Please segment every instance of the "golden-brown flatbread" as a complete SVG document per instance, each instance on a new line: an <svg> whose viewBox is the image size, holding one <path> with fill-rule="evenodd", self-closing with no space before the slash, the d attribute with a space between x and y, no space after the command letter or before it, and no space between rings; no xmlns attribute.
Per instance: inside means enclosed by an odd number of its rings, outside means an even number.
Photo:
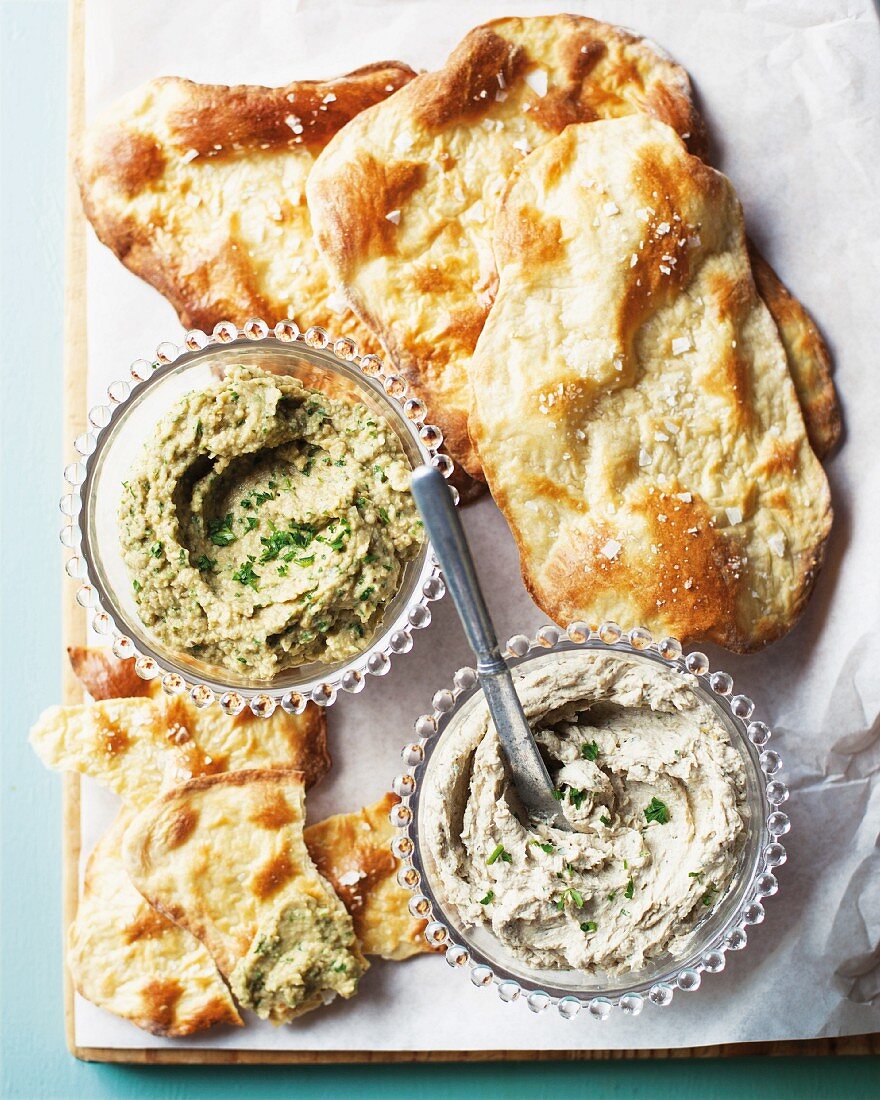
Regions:
<svg viewBox="0 0 880 1100"><path fill-rule="evenodd" d="M645 111L674 125L696 151L703 152L704 130L693 104L687 73L649 42L619 28L577 15L498 19L470 31L439 71L421 75L390 99L361 113L327 145L308 177L308 200L318 246L358 316L379 336L394 367L426 402L432 420L441 426L450 455L474 477L481 473L466 430L470 398L466 367L489 310L497 284L490 237L498 199L507 177L531 150L545 143L570 123Z"/></svg>
<svg viewBox="0 0 880 1100"><path fill-rule="evenodd" d="M830 353L814 321L800 301L789 292L771 266L750 241L748 245L754 280L759 295L767 306L776 325L786 356L812 448L819 458L824 458L832 452L840 441L842 426L840 407L832 377Z"/></svg>
<svg viewBox="0 0 880 1100"><path fill-rule="evenodd" d="M132 885L121 858L121 839L131 819L124 810L89 856L76 916L68 932L67 962L77 991L89 1001L159 1036L181 1038L219 1024L239 1026L243 1023L229 991L208 951L194 937L157 912Z"/></svg>
<svg viewBox="0 0 880 1100"><path fill-rule="evenodd" d="M398 62L381 62L329 81L299 81L280 87L206 85L172 77L156 79L127 95L87 130L75 162L85 211L98 236L128 268L159 290L174 306L184 327L211 330L218 321L260 317L272 324L289 316L302 326L323 325L333 336L353 336L363 351L378 351L376 341L335 292L313 243L304 185L315 157L331 137L362 109L381 101L412 78L412 69Z"/></svg>
<svg viewBox="0 0 880 1100"><path fill-rule="evenodd" d="M303 840L304 790L301 777L295 770L275 768L201 777L169 792L134 818L125 835L123 858L133 883L152 905L205 944L223 974L229 979L239 1001L280 1024L324 1003L324 995L334 990L348 997L356 990L357 977L368 967L357 944L350 916L332 889L316 870ZM244 980L240 964L247 963L249 979L264 956L271 972L285 963L285 950L279 950L285 921L305 912L307 929L292 950L307 942L318 949L325 940L337 945L338 959L316 976L317 965L308 965L296 976L302 980L272 989L263 973L258 981ZM347 992L333 984L335 974L348 981L354 973L354 988Z"/></svg>
<svg viewBox="0 0 880 1100"><path fill-rule="evenodd" d="M410 892L398 884L396 876L401 865L389 849L395 832L388 815L398 799L389 793L376 803L357 812L335 815L305 829L305 841L312 859L320 872L331 884L351 915L356 933L365 954L398 961L429 949L423 934L426 921L412 919L407 908Z"/></svg>
<svg viewBox="0 0 880 1100"><path fill-rule="evenodd" d="M326 738L326 719L321 708L308 708L302 715L291 716L279 709L269 718L255 718L247 710L237 717L227 716L218 705L200 709L184 698L161 695L151 698L106 699L92 704L50 707L40 716L30 733L32 747L47 767L89 775L119 795L125 804L138 809L155 799L163 790L197 776L267 766L289 766L302 772L309 787L320 780L331 767Z"/></svg>
<svg viewBox="0 0 880 1100"><path fill-rule="evenodd" d="M776 327L756 292L746 248L741 209L729 181L689 153L673 129L644 115L571 127L525 161L506 188L494 228L499 291L473 358L471 374L475 397L471 428L492 492L517 538L525 582L539 605L556 621L613 619L690 640L709 639L737 651L752 651L785 633L803 610L821 560L831 521L829 486L810 446Z"/></svg>

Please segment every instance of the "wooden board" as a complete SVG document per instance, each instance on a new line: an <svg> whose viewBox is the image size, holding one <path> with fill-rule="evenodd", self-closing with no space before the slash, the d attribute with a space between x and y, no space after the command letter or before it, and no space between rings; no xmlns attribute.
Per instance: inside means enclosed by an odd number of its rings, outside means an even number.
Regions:
<svg viewBox="0 0 880 1100"><path fill-rule="evenodd" d="M64 995L67 1046L76 1057L84 1061L149 1064L308 1064L331 1063L534 1061L608 1060L759 1055L847 1055L880 1053L880 1034L827 1039L745 1043L686 1048L623 1050L515 1051L285 1051L99 1048L78 1046L75 1038L74 987L65 965ZM69 169L67 187L65 294L64 433L65 461L75 460L72 442L86 427L87 338L86 317L86 223L73 177ZM74 919L78 901L80 847L80 779L70 773L64 778L63 845L64 928ZM84 58L85 0L70 0L69 117L69 149L73 148L84 125ZM68 646L86 644L86 612L75 603L73 585L63 586L63 700L67 705L82 702L83 692L71 669L65 652Z"/></svg>

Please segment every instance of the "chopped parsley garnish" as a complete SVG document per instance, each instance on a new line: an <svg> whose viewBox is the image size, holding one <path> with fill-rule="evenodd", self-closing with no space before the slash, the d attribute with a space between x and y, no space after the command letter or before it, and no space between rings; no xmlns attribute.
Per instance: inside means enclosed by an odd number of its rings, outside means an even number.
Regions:
<svg viewBox="0 0 880 1100"><path fill-rule="evenodd" d="M314 555L296 558L291 555L285 556L285 561L293 560L295 564L302 566L313 564L315 560L315 556Z"/></svg>
<svg viewBox="0 0 880 1100"><path fill-rule="evenodd" d="M232 400L237 402L239 398L239 393L233 390L229 391L232 398Z"/></svg>
<svg viewBox="0 0 880 1100"><path fill-rule="evenodd" d="M313 467L314 463L314 459L310 457L305 463L302 470L302 474L305 476L309 476Z"/></svg>
<svg viewBox="0 0 880 1100"><path fill-rule="evenodd" d="M332 972L342 973L347 971L347 966L345 962L341 960L336 961L331 968Z"/></svg>
<svg viewBox="0 0 880 1100"><path fill-rule="evenodd" d="M530 843L537 846L547 854L552 854L555 850L554 845L550 842L540 842L539 840L532 838Z"/></svg>
<svg viewBox="0 0 880 1100"><path fill-rule="evenodd" d="M599 747L596 741L582 743L580 751L581 757L594 762L598 757L599 753Z"/></svg>
<svg viewBox="0 0 880 1100"><path fill-rule="evenodd" d="M150 555L158 559L161 556L163 548L163 542L157 541L151 545L150 550Z"/></svg>
<svg viewBox="0 0 880 1100"><path fill-rule="evenodd" d="M602 824L606 826L611 826L611 819L606 815L600 815L599 819Z"/></svg>
<svg viewBox="0 0 880 1100"><path fill-rule="evenodd" d="M275 499L275 493L271 492L262 493L258 492L254 496L254 500L258 506L270 500Z"/></svg>
<svg viewBox="0 0 880 1100"><path fill-rule="evenodd" d="M698 871L694 872L689 872L687 876L698 880L702 880L703 875L703 871Z"/></svg>
<svg viewBox="0 0 880 1100"><path fill-rule="evenodd" d="M512 858L510 854L507 853L503 845L499 843L486 861L488 865L494 864L499 859L504 862L511 862Z"/></svg>
<svg viewBox="0 0 880 1100"><path fill-rule="evenodd" d="M612 891L607 895L607 899L609 902L613 902L616 896L617 891Z"/></svg>
<svg viewBox="0 0 880 1100"><path fill-rule="evenodd" d="M246 525L246 532L254 530L258 525L258 521L256 517L248 516L243 519Z"/></svg>
<svg viewBox="0 0 880 1100"><path fill-rule="evenodd" d="M579 809L586 797L587 792L584 790L571 787L568 791L568 797L570 802L574 805L576 809Z"/></svg>
<svg viewBox="0 0 880 1100"><path fill-rule="evenodd" d="M587 791L563 785L562 787L556 788L553 792L554 800L561 801L567 793L570 802L574 805L576 809L579 809L587 795Z"/></svg>
<svg viewBox="0 0 880 1100"><path fill-rule="evenodd" d="M254 558L250 555L247 561L241 565L239 569L233 573L232 579L244 585L250 585L256 592L258 589L258 583L260 576L254 571L253 564Z"/></svg>
<svg viewBox="0 0 880 1100"><path fill-rule="evenodd" d="M564 907L566 898L570 898L577 908L582 908L584 904L584 899L581 893L573 886L569 886L563 892L556 904L556 908L561 911Z"/></svg>
<svg viewBox="0 0 880 1100"><path fill-rule="evenodd" d="M195 564L197 569L201 572L211 572L217 563L216 559L211 559L204 554L202 554L197 560Z"/></svg>
<svg viewBox="0 0 880 1100"><path fill-rule="evenodd" d="M379 479L381 483L387 482L388 478L383 469L377 465L373 465L373 472Z"/></svg>
<svg viewBox="0 0 880 1100"><path fill-rule="evenodd" d="M484 897L480 899L479 904L486 905L492 902L494 898L494 891L490 889Z"/></svg>
<svg viewBox="0 0 880 1100"><path fill-rule="evenodd" d="M386 526L390 521L389 516L387 511L384 507L380 507L377 509L380 518Z"/></svg>
<svg viewBox="0 0 880 1100"><path fill-rule="evenodd" d="M260 541L264 548L260 558L263 563L277 559L282 550L290 549L294 550L306 548L315 538L315 533L313 528L307 525L291 524L287 530L274 530L269 537L261 537ZM285 560L292 560L293 553L285 556Z"/></svg>
<svg viewBox="0 0 880 1100"><path fill-rule="evenodd" d="M351 535L351 526L347 520L343 519L333 523L333 530L338 522L340 528L333 538L329 539L322 536L316 536L317 540L329 546L338 552L343 549L347 538Z"/></svg>
<svg viewBox="0 0 880 1100"><path fill-rule="evenodd" d="M140 592L142 590L142 586L140 582L135 579L132 583L133 588L136 593Z"/></svg>
<svg viewBox="0 0 880 1100"><path fill-rule="evenodd" d="M229 512L223 520L216 518L209 521L208 530L208 535L210 540L213 544L221 547L225 547L236 540L236 536L232 528L233 515Z"/></svg>
<svg viewBox="0 0 880 1100"><path fill-rule="evenodd" d="M352 632L356 634L357 637L362 638L364 637L364 630L363 626L359 623L354 623L351 627Z"/></svg>
<svg viewBox="0 0 880 1100"><path fill-rule="evenodd" d="M359 597L360 601L364 602L372 596L375 591L375 586L369 586L363 590Z"/></svg>
<svg viewBox="0 0 880 1100"><path fill-rule="evenodd" d="M285 562L278 566L277 571L278 575L282 577L287 576L289 569L289 565Z"/></svg>
<svg viewBox="0 0 880 1100"><path fill-rule="evenodd" d="M588 933L596 932L598 928L597 922L593 921L585 921L580 924L581 931Z"/></svg>
<svg viewBox="0 0 880 1100"><path fill-rule="evenodd" d="M661 824L665 824L669 822L670 818L669 810L666 804L655 796L644 811L645 818L649 823L654 822Z"/></svg>
<svg viewBox="0 0 880 1100"><path fill-rule="evenodd" d="M705 894L702 899L702 904L707 907L711 906L714 901L712 895L717 893L717 887L712 884L709 884Z"/></svg>
<svg viewBox="0 0 880 1100"><path fill-rule="evenodd" d="M634 893L634 881L632 877L630 877L625 890L624 895L627 900L632 900Z"/></svg>

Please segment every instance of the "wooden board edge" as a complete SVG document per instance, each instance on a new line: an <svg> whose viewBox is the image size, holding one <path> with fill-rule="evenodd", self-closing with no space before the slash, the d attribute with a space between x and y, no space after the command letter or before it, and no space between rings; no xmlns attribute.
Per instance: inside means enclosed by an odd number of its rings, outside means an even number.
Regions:
<svg viewBox="0 0 880 1100"><path fill-rule="evenodd" d="M73 441L84 429L86 421L87 336L86 324L86 226L72 167L71 152L80 138L84 121L84 56L85 0L70 0L69 15L67 160L66 189L63 422L65 461L75 461ZM79 888L80 830L80 781L78 775L70 774L64 776L62 822L63 875L62 879L64 938L76 912ZM81 703L84 694L67 660L67 646L84 643L86 636L85 610L76 603L74 585L65 582L62 591L62 697L65 704ZM66 941L63 950L65 1035L68 1048L77 1058L83 1056L75 1044L75 991L66 960Z"/></svg>
<svg viewBox="0 0 880 1100"><path fill-rule="evenodd" d="M668 1060L689 1058L708 1059L722 1057L859 1056L880 1054L880 1036L875 1034L814 1040L759 1042L676 1049L553 1051L388 1051L249 1051L245 1050L78 1048L76 1056L85 1061L131 1064L166 1065L279 1065L469 1063L528 1061L555 1062L581 1061Z"/></svg>
<svg viewBox="0 0 880 1100"><path fill-rule="evenodd" d="M64 1009L66 1042L71 1055L84 1062L157 1065L295 1065L457 1062L622 1060L771 1056L880 1055L880 1033L832 1038L743 1043L673 1049L528 1051L266 1051L254 1050L78 1047L75 1032L75 992L69 969L64 962ZM68 149L65 250L64 383L63 427L66 461L75 460L72 441L84 430L86 422L87 345L86 296L86 224L69 156L83 130L85 115L84 57L85 33L85 0L69 0ZM64 777L62 826L63 878L63 917L65 933L75 916L79 896L80 828L80 776L70 773ZM67 646L86 644L86 612L75 602L73 585L65 584L62 599L63 647L63 700L66 705L81 702L84 694L67 661Z"/></svg>

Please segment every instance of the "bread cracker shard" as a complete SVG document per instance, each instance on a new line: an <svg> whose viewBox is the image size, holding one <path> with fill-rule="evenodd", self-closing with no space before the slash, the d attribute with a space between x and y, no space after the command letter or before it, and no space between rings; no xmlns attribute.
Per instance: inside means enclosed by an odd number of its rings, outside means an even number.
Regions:
<svg viewBox="0 0 880 1100"><path fill-rule="evenodd" d="M155 799L163 790L199 776L253 767L286 766L301 770L309 787L320 780L331 767L326 738L326 719L321 708L308 709L301 715L288 715L279 708L269 719L254 718L248 710L237 716L226 715L218 706L200 709L186 699L161 695L154 698L106 699L92 704L48 707L33 726L29 736L33 749L47 767L89 775L118 795L128 807L140 808Z"/></svg>
<svg viewBox="0 0 880 1100"><path fill-rule="evenodd" d="M399 62L381 62L328 81L297 81L281 87L207 85L173 77L155 79L124 97L88 128L76 153L75 167L86 214L99 237L129 269L152 285L170 301L185 327L210 331L221 319L240 323L259 316L271 325L291 317L303 327L321 325L335 336L353 337L364 352L380 350L372 334L357 320L333 284L314 246L305 195L306 178L320 150L353 116L390 95L415 75L409 67Z"/></svg>
<svg viewBox="0 0 880 1100"><path fill-rule="evenodd" d="M542 609L558 622L615 620L687 641L710 640L737 651L752 651L786 633L804 608L822 559L832 519L828 484L811 448L777 328L754 286L738 199L728 180L690 154L673 128L643 115L571 127L524 162L505 190L494 228L499 290L470 367L475 400L471 428L493 495L517 537L525 583Z"/></svg>
<svg viewBox="0 0 880 1100"><path fill-rule="evenodd" d="M347 910L312 862L303 838L304 792L301 775L289 769L275 768L201 777L167 793L136 816L124 836L123 858L133 884L154 907L204 943L241 1004L275 1023L284 1023L325 1003L336 994L350 998L368 965L362 954Z"/></svg>
<svg viewBox="0 0 880 1100"><path fill-rule="evenodd" d="M311 856L321 874L328 880L351 914L356 932L364 953L394 960L401 960L430 949L423 935L426 922L411 917L407 908L411 893L396 881L400 865L390 849L395 833L389 815L398 798L389 792L376 803L359 811L334 815L305 829L305 840Z"/></svg>
<svg viewBox="0 0 880 1100"><path fill-rule="evenodd" d="M132 885L121 859L121 840L130 820L129 811L123 811L89 856L76 916L68 932L67 961L76 990L82 997L154 1034L170 1038L182 1038L217 1025L243 1026L238 1010L208 951L194 937L155 910Z"/></svg>

